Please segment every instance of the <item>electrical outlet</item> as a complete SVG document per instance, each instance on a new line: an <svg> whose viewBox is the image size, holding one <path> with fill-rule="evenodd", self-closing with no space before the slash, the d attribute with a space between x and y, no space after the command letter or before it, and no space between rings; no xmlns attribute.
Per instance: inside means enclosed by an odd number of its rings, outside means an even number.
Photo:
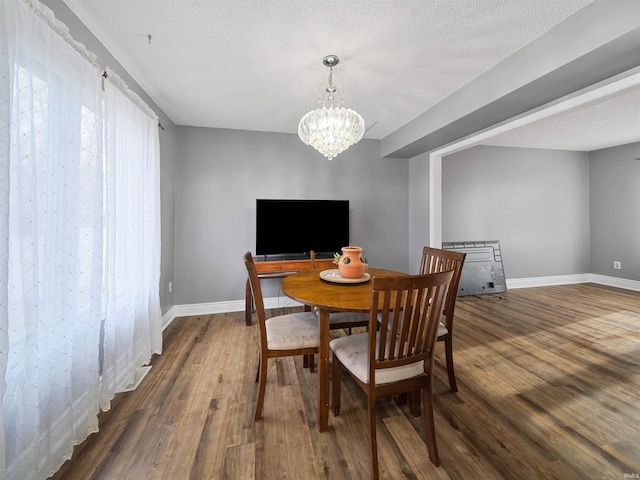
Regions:
<svg viewBox="0 0 640 480"><path fill-rule="evenodd" d="M173 289L173 283L171 280L168 284L168 292L171 293Z"/></svg>
<svg viewBox="0 0 640 480"><path fill-rule="evenodd" d="M616 269L621 269L621 262L619 261L614 261L613 264L613 268Z"/></svg>

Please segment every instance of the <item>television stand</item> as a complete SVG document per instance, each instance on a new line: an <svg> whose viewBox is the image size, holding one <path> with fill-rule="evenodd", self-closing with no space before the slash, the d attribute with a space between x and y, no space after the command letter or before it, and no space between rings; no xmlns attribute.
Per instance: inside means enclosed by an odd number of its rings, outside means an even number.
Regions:
<svg viewBox="0 0 640 480"><path fill-rule="evenodd" d="M308 270L312 268L312 262L311 258L299 259L294 259L262 260L258 257L254 257L258 279L269 278L282 278L297 272L304 270ZM252 326L253 298L248 278L246 282L245 303L245 322L247 326ZM333 258L315 258L315 268L325 269L334 267Z"/></svg>

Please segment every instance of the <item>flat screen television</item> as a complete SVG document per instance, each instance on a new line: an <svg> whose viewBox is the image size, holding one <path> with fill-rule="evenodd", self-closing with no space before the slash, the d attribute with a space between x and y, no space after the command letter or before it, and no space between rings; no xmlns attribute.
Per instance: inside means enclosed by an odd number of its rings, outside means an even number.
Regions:
<svg viewBox="0 0 640 480"><path fill-rule="evenodd" d="M330 257L343 247L349 245L349 200L303 200L281 199L256 199L256 256L268 256L282 258L292 258L307 257L312 249L318 257Z"/></svg>

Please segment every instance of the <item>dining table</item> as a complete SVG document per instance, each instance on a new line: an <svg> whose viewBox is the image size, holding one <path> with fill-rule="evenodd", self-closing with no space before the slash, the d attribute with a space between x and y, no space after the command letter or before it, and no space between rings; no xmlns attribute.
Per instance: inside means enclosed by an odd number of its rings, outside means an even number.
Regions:
<svg viewBox="0 0 640 480"><path fill-rule="evenodd" d="M351 280L341 278L334 269L317 269L301 271L290 275L282 280L281 287L284 294L303 305L317 308L319 333L318 364L318 426L320 432L325 432L328 428L329 396L329 372L330 312L355 312L366 313L371 310L372 292L372 278L376 276L397 276L406 274L397 271L377 268L369 268L361 279Z"/></svg>

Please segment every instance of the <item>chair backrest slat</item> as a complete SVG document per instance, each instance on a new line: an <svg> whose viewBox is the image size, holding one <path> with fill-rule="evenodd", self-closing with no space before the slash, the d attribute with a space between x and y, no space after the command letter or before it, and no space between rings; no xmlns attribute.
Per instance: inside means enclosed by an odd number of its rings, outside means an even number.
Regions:
<svg viewBox="0 0 640 480"><path fill-rule="evenodd" d="M417 344L416 346L416 350L421 351L425 351L429 348L428 343L434 322L429 321L430 308L427 304L433 296L438 294L433 286L421 292L421 297L419 300L422 307L416 312L420 314L419 322L418 335L416 339Z"/></svg>
<svg viewBox="0 0 640 480"><path fill-rule="evenodd" d="M398 334L391 336L396 340L398 344L395 351L399 348L402 350L397 351L395 358L401 358L406 355L411 349L411 340L415 341L415 326L412 303L414 301L411 289L397 296L402 298L402 302L397 302L398 308L400 308L399 317L401 323L398 327Z"/></svg>
<svg viewBox="0 0 640 480"><path fill-rule="evenodd" d="M372 281L372 306L369 330L379 334L370 336L369 354L371 359L370 365L371 373L376 369L394 367L424 360L433 354L437 328L447 287L453 275L453 270L433 274L392 277L374 277ZM378 319L380 319L380 325L378 329Z"/></svg>
<svg viewBox="0 0 640 480"><path fill-rule="evenodd" d="M445 250L424 246L419 270L419 274L424 274L433 273L450 270L454 272L447 291L443 306L443 312L446 316L447 328L451 330L451 325L454 313L456 298L466 254L462 252Z"/></svg>

